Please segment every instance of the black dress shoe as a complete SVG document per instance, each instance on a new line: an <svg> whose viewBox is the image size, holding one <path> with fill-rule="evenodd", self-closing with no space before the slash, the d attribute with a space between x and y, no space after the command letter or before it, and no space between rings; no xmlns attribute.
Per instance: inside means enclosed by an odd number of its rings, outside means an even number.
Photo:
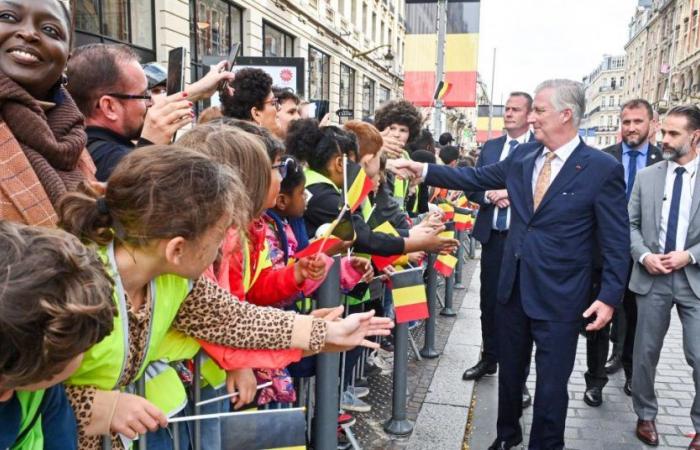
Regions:
<svg viewBox="0 0 700 450"><path fill-rule="evenodd" d="M483 360L480 360L476 365L468 369L464 372L462 377L464 381L474 380L478 380L487 374L491 375L496 373L497 369L497 363L490 363Z"/></svg>
<svg viewBox="0 0 700 450"><path fill-rule="evenodd" d="M532 398L526 386L523 391L522 400L522 409L526 409L531 406L532 402Z"/></svg>
<svg viewBox="0 0 700 450"><path fill-rule="evenodd" d="M598 387L593 387L586 390L584 394L584 402L588 405L592 407L598 407L602 404L603 400L602 395L602 389Z"/></svg>
<svg viewBox="0 0 700 450"><path fill-rule="evenodd" d="M624 393L628 396L631 396L632 393L631 388L631 380L629 379L628 378L625 382L623 389Z"/></svg>
<svg viewBox="0 0 700 450"><path fill-rule="evenodd" d="M609 375L613 374L617 372L621 369L622 365L621 359L621 355L613 354L608 360L605 366L605 372Z"/></svg>
<svg viewBox="0 0 700 450"><path fill-rule="evenodd" d="M487 450L508 450L514 448L522 443L522 437L518 439L504 440L500 440L497 438Z"/></svg>

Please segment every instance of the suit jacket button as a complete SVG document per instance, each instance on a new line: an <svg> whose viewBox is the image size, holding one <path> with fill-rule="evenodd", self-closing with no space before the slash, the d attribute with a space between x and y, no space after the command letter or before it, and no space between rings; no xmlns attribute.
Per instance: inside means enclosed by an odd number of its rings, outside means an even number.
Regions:
<svg viewBox="0 0 700 450"><path fill-rule="evenodd" d="M520 258L520 254L519 253L515 253L515 255L514 255L516 259L519 259Z"/></svg>

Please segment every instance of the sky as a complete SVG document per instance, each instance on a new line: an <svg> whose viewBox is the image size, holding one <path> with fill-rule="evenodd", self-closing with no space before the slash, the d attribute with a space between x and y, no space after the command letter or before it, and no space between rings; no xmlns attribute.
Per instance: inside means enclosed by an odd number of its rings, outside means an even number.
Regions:
<svg viewBox="0 0 700 450"><path fill-rule="evenodd" d="M496 47L496 73L494 87L494 104L503 103L511 91L522 90L532 93L539 82L552 78L567 78L579 81L595 69L602 60L604 54L616 55L623 54L628 35L628 25L637 5L637 0L481 0L481 16L478 69L484 82L491 88L493 51Z"/></svg>

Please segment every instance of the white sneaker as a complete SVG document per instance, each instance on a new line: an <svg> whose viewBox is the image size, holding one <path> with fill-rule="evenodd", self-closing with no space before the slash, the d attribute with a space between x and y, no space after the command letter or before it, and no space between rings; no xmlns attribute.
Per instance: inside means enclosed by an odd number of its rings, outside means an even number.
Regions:
<svg viewBox="0 0 700 450"><path fill-rule="evenodd" d="M366 387L350 386L347 388L347 392L349 392L355 397L359 399L360 398L366 397L370 392L369 388Z"/></svg>
<svg viewBox="0 0 700 450"><path fill-rule="evenodd" d="M356 397L349 391L345 391L342 397L340 406L343 410L347 411L362 412L367 412L371 411L371 405L370 405Z"/></svg>

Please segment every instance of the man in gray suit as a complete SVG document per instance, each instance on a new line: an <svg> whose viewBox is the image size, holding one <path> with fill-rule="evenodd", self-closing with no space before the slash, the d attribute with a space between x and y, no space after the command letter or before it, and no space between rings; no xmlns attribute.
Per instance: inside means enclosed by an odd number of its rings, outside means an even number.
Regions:
<svg viewBox="0 0 700 450"><path fill-rule="evenodd" d="M700 450L700 325L700 216L698 212L700 204L700 178L697 174L698 169L697 146L700 141L700 109L694 106L680 106L670 110L661 128L663 157L665 161L643 169L638 173L629 202L629 212L631 228L631 252L634 263L629 289L637 294L638 315L633 357L632 384L633 407L638 416L636 433L639 439L649 445L659 445L655 422L658 407L654 389L654 378L664 338L669 326L671 310L675 304L682 324L685 356L692 368L696 394L691 409L691 418L697 434L688 447L689 450Z"/></svg>

